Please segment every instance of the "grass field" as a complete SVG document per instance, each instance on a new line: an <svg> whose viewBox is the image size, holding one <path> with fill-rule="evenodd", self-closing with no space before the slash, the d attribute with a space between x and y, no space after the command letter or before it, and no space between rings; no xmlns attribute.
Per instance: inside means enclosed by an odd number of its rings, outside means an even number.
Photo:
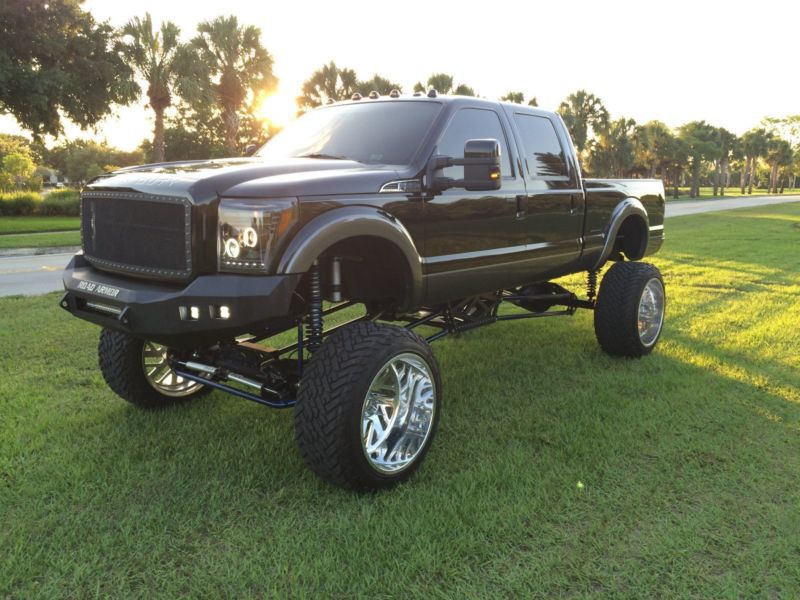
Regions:
<svg viewBox="0 0 800 600"><path fill-rule="evenodd" d="M0 249L9 248L35 248L48 247L71 246L79 246L81 243L80 231L68 231L66 232L59 232L24 235L0 235Z"/></svg>
<svg viewBox="0 0 800 600"><path fill-rule="evenodd" d="M77 231L80 227L80 217L46 216L4 216L0 218L0 235L7 234L34 233L42 232L65 231L72 230Z"/></svg>
<svg viewBox="0 0 800 600"><path fill-rule="evenodd" d="M663 270L669 296L667 325L656 353L642 360L618 360L602 355L594 339L591 315L500 324L436 343L435 350L443 371L445 403L440 431L427 461L410 484L376 496L358 496L328 487L306 470L294 446L291 415L215 394L196 403L144 414L116 399L103 383L96 366L97 329L57 309L58 296L0 299L0 597L416 597L420 598L547 597L797 597L800 587L800 298L800 204L670 219L665 249L652 260Z"/></svg>

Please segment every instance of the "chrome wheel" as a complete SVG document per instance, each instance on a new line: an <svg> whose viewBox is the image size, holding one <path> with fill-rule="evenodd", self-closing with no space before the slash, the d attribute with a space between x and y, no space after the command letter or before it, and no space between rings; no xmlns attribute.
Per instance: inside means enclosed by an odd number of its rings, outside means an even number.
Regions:
<svg viewBox="0 0 800 600"><path fill-rule="evenodd" d="M191 395L201 389L203 385L191 380L178 376L170 366L167 346L145 341L142 348L142 364L146 380L157 392L170 397L183 397Z"/></svg>
<svg viewBox="0 0 800 600"><path fill-rule="evenodd" d="M665 295L663 285L659 278L652 278L647 283L644 288L639 304L638 311L638 331L641 342L645 347L650 347L656 342L663 326L665 307Z"/></svg>
<svg viewBox="0 0 800 600"><path fill-rule="evenodd" d="M395 474L410 466L421 452L431 432L436 409L436 392L434 380L430 367L420 356L412 353L405 353L394 357L380 369L370 386L362 407L361 430L362 449L371 467L382 474Z"/></svg>

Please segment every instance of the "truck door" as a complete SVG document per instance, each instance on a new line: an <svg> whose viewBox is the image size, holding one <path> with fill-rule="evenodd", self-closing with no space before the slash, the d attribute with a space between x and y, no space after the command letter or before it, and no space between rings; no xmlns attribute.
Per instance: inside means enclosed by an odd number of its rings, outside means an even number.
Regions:
<svg viewBox="0 0 800 600"><path fill-rule="evenodd" d="M497 139L501 147L501 189L494 191L467 191L462 188L451 188L429 199L425 207L425 245L424 270L427 276L429 301L445 300L487 292L514 284L518 275L507 264L516 260L524 254L527 233L518 214L518 198L526 193L524 178L514 169L507 131L511 125L490 108L464 107L455 112L437 143L437 154L463 158L465 143L471 139ZM443 170L442 176L458 179L463 178L463 167L451 167Z"/></svg>
<svg viewBox="0 0 800 600"><path fill-rule="evenodd" d="M580 176L572 161L567 159L571 148L566 140L561 140L557 132L557 124L547 116L515 111L513 117L521 147L522 159L521 169L524 173L527 190L521 209L524 214L526 237L534 272L538 275L552 277L578 259L581 251L585 196L580 184Z"/></svg>

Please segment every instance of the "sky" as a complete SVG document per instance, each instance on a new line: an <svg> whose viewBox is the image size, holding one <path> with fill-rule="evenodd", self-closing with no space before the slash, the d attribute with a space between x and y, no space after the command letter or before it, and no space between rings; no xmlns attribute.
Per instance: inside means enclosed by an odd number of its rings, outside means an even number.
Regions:
<svg viewBox="0 0 800 600"><path fill-rule="evenodd" d="M613 118L630 117L641 123L656 118L673 127L698 118L740 134L757 125L764 116L783 116L800 113L797 40L800 6L793 0L727 1L705 0L658 2L621 0L552 2L524 1L340 0L273 1L137 0L86 0L84 6L99 20L109 20L118 27L134 15L150 12L157 23L168 18L179 25L186 40L192 37L197 23L224 14L235 14L242 23L257 25L262 30L262 42L274 59L274 70L280 81L273 109L283 113L313 71L329 61L354 69L362 79L378 73L402 84L406 92L433 72L447 72L474 88L481 97L496 98L513 89L537 98L541 107L553 110L571 92L583 88L601 97ZM118 109L93 132L82 132L72 125L66 128L66 137L95 137L127 150L135 148L152 129L152 117L142 104ZM12 117L0 115L0 131L13 134L19 131Z"/></svg>

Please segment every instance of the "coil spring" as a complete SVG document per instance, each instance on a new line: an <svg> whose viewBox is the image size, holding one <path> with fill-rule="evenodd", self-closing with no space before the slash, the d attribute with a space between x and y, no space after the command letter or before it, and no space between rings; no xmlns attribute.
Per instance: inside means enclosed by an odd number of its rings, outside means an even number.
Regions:
<svg viewBox="0 0 800 600"><path fill-rule="evenodd" d="M322 344L323 325L322 300L319 267L316 260L310 269L309 278L310 294L309 311L306 326L306 333L308 340L307 348L312 352L316 351Z"/></svg>
<svg viewBox="0 0 800 600"><path fill-rule="evenodd" d="M597 289L598 272L593 270L588 272L587 287L587 296L590 301L594 299L596 295Z"/></svg>

